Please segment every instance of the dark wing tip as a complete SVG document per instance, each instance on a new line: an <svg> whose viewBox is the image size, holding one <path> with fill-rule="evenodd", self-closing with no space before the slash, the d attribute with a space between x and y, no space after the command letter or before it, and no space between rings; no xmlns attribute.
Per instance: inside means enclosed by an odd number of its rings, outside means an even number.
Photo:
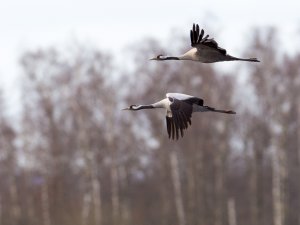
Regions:
<svg viewBox="0 0 300 225"><path fill-rule="evenodd" d="M179 131L182 138L184 135L184 130L188 128L188 124L192 125L191 124L191 120L193 109L192 104L190 104L184 101L174 98L170 106L172 114L172 117L169 118L172 123L172 139L174 139L176 134L176 139L180 138L179 137Z"/></svg>
<svg viewBox="0 0 300 225"><path fill-rule="evenodd" d="M167 115L166 118L167 132L170 139L171 137L171 126L170 119Z"/></svg>
<svg viewBox="0 0 300 225"><path fill-rule="evenodd" d="M209 38L209 35L204 36L204 29L199 30L201 29L200 28L198 24L193 23L193 26L191 32L190 30L190 35L191 43L192 47L193 47L198 44L203 43L207 44L206 43L206 41L211 39L207 39Z"/></svg>
<svg viewBox="0 0 300 225"><path fill-rule="evenodd" d="M196 44L200 43L201 39L202 39L204 31L203 30L202 28L200 33L200 30L199 25L194 23L193 22L193 26L191 31L190 32L191 45L193 48Z"/></svg>
<svg viewBox="0 0 300 225"><path fill-rule="evenodd" d="M173 117L170 117L166 116L166 118L167 130L169 139L176 140L178 140L180 136L182 137L184 136L184 132L183 130L187 128L187 125L184 124L183 118L181 116L177 115L173 115ZM185 123L187 124L187 122Z"/></svg>
<svg viewBox="0 0 300 225"><path fill-rule="evenodd" d="M176 128L173 120L172 119L171 117L171 122L172 128L171 132L172 134L172 138L174 141L175 137L175 130Z"/></svg>
<svg viewBox="0 0 300 225"><path fill-rule="evenodd" d="M193 31L191 29L190 34L191 46L195 45L194 44L193 35Z"/></svg>

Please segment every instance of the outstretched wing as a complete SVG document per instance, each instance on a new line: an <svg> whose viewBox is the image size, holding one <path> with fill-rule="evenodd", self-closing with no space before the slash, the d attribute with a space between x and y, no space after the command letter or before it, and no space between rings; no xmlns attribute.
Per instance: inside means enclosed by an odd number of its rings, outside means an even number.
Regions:
<svg viewBox="0 0 300 225"><path fill-rule="evenodd" d="M218 44L213 38L209 39L209 35L206 35L204 38L204 31L202 28L200 32L199 25L197 24L193 24L193 28L190 32L191 44L192 47L201 47L201 45L203 45L212 48L225 55L226 55L226 50L222 48L219 47Z"/></svg>
<svg viewBox="0 0 300 225"><path fill-rule="evenodd" d="M176 139L174 138L178 139L179 137L179 131L182 137L183 137L184 133L183 132L184 129L187 129L189 124L191 125L191 119L193 110L193 106L183 101L179 100L175 98L169 97L169 99L171 103L170 105L171 113L168 113L166 117L167 130L168 132L169 138Z"/></svg>

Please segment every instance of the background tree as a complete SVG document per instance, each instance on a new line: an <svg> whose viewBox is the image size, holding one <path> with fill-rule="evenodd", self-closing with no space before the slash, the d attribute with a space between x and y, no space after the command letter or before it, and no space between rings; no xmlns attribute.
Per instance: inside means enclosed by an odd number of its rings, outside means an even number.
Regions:
<svg viewBox="0 0 300 225"><path fill-rule="evenodd" d="M299 54L292 56L276 49L280 44L275 30L270 28L263 32L257 28L250 39L246 54L258 56L262 62L258 64L232 63L232 68L224 73L221 64L210 65L191 62L149 62L148 58L159 52L165 52L155 39L143 40L143 45L134 44L126 55L133 60L121 68L115 61L113 55L108 55L93 47L74 43L66 49L49 48L26 52L21 58L22 72L22 109L20 122L6 116L4 99L0 101L0 221L2 225L20 224L29 225L40 224L89 225L124 224L151 224L233 225L242 223L246 225L266 224L283 225L299 224L299 182L296 178L299 174L299 83ZM136 112L120 111L125 105L153 103L163 98L167 92L180 92L204 98L206 105L236 110L238 115L233 116L211 113L193 114L193 124L186 132L185 137L177 141L170 141L167 136L164 110L151 110ZM187 50L181 46L189 40L179 37L174 45L174 54Z"/></svg>

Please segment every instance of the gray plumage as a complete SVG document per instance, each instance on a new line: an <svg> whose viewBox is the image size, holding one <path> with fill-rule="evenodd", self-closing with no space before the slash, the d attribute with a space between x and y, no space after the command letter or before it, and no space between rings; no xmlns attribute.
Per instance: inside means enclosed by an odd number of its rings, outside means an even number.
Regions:
<svg viewBox="0 0 300 225"><path fill-rule="evenodd" d="M239 58L229 55L226 50L218 46L218 44L213 38L209 38L209 35L204 36L204 30L199 28L198 23L197 25L193 24L193 28L190 32L190 36L192 49L180 56L164 56L160 54L156 57L155 57L150 60L156 60L160 61L165 60L186 60L199 61L203 63L212 63L226 61L241 61L256 62L260 61L256 58Z"/></svg>

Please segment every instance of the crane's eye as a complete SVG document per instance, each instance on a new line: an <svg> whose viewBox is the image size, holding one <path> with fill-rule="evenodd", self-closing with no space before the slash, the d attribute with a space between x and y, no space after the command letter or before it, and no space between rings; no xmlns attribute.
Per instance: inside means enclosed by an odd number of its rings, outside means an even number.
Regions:
<svg viewBox="0 0 300 225"><path fill-rule="evenodd" d="M156 57L159 59L164 55L161 54Z"/></svg>

